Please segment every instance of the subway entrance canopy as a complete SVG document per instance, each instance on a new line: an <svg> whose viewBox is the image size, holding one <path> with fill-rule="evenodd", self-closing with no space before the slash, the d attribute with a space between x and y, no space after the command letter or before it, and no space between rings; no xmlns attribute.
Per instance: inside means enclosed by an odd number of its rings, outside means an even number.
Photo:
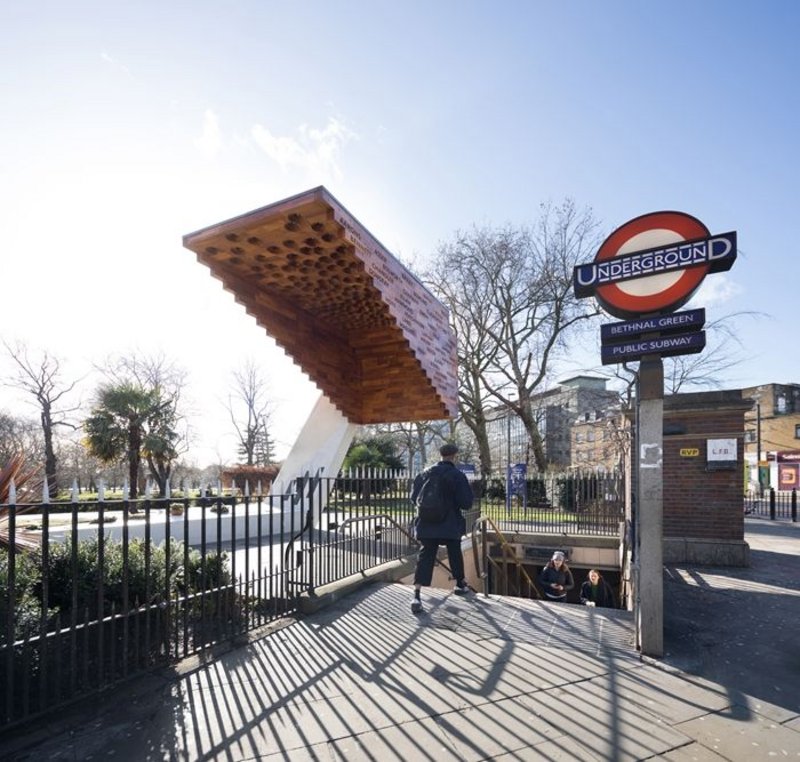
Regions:
<svg viewBox="0 0 800 762"><path fill-rule="evenodd" d="M187 235L182 241L303 370L350 422L360 424L448 418L456 414L456 344L446 308L323 187L319 187Z"/></svg>

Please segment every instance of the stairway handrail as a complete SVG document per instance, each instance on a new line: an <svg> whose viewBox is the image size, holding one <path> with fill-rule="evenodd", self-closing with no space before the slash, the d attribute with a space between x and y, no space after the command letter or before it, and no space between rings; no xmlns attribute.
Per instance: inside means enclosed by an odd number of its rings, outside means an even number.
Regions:
<svg viewBox="0 0 800 762"><path fill-rule="evenodd" d="M489 516L479 516L473 524L471 533L472 537L473 559L478 577L483 580L484 592L488 596L486 586L487 572L484 566L480 561L477 538L479 532L484 541L484 547L483 558L497 567L497 563L489 557L485 547L486 524L490 525L499 541L505 559L513 562L522 578L527 584L529 589L533 591L537 599L541 599L541 595L511 546L500 529Z"/></svg>

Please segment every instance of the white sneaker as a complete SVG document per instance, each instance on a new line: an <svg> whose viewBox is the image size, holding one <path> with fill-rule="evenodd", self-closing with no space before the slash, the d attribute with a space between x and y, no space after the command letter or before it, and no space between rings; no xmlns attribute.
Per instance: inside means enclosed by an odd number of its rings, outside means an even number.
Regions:
<svg viewBox="0 0 800 762"><path fill-rule="evenodd" d="M456 584L453 591L456 594L463 595L469 593L469 587L465 580L462 580Z"/></svg>
<svg viewBox="0 0 800 762"><path fill-rule="evenodd" d="M422 604L420 598L416 597L412 599L411 608L412 613L417 614L422 612Z"/></svg>

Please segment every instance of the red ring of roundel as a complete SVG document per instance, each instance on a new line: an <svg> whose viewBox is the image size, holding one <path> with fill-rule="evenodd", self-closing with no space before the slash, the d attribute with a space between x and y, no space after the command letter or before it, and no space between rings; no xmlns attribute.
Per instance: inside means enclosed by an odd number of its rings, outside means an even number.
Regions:
<svg viewBox="0 0 800 762"><path fill-rule="evenodd" d="M637 296L625 293L615 284L609 284L598 287L595 296L604 304L628 314L644 314L674 309L684 304L703 280L708 271L708 266L686 268L675 283L663 291L645 296ZM685 240L710 236L708 228L696 218L686 213L671 211L649 213L633 219L622 225L609 235L599 249L594 262L613 258L624 244L634 236L651 229L666 229L674 231Z"/></svg>

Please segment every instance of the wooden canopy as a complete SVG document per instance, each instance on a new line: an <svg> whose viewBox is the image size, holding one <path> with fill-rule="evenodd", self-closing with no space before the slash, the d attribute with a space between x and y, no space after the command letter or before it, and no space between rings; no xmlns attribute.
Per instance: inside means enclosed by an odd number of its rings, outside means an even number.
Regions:
<svg viewBox="0 0 800 762"><path fill-rule="evenodd" d="M321 186L293 197L184 236L183 241L261 325L273 337L351 422L360 424L449 418L456 413L456 346L446 308Z"/></svg>

